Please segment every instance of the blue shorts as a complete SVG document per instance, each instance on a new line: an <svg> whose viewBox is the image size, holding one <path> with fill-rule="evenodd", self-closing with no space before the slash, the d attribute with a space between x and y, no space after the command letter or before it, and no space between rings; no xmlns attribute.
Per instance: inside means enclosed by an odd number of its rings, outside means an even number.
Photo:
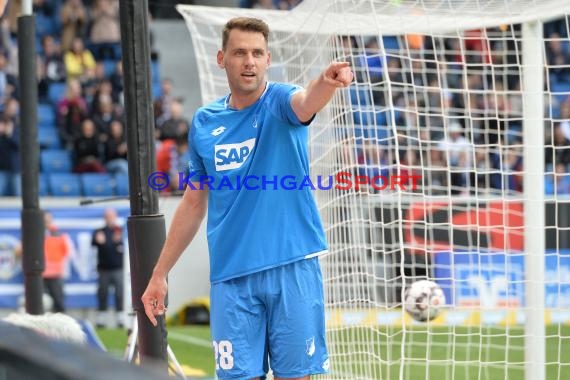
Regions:
<svg viewBox="0 0 570 380"><path fill-rule="evenodd" d="M264 377L268 370L269 364L276 377L293 378L316 374L328 373L328 356L325 337L325 321L322 276L318 259L315 257L211 285L211 329L218 379L249 379L257 377Z"/></svg>

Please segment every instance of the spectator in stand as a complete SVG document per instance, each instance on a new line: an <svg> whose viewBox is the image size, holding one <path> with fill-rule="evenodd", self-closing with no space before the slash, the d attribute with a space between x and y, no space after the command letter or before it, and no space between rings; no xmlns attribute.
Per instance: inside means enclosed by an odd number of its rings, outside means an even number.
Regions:
<svg viewBox="0 0 570 380"><path fill-rule="evenodd" d="M418 161L418 157L417 150L408 148L402 156L400 162L400 170L398 174L397 168L394 168L392 175L400 175L399 179L401 184L401 190L408 192L422 192L421 167ZM394 190L398 190L398 186L395 186Z"/></svg>
<svg viewBox="0 0 570 380"><path fill-rule="evenodd" d="M172 174L171 167L171 160L172 154L175 148L175 139L167 139L162 141L157 144L156 155L156 168L158 172L168 173L170 175ZM177 190L177 186L173 184L172 178L171 177L170 186L161 192L168 193L173 190Z"/></svg>
<svg viewBox="0 0 570 380"><path fill-rule="evenodd" d="M339 37L341 41L338 41L339 45L339 51L340 55L337 58L337 60L345 60L351 62L355 61L353 55L357 55L359 51L359 47L355 37L353 36L343 35Z"/></svg>
<svg viewBox="0 0 570 380"><path fill-rule="evenodd" d="M363 148L363 152L358 157L358 175L364 175L371 179L378 176L383 176L383 178L378 177L378 178L375 182L375 187L381 187L390 183L385 182L389 180L391 165L390 150L376 143L369 143ZM371 186L360 186L361 191L376 192L378 191ZM388 186L385 190L390 190Z"/></svg>
<svg viewBox="0 0 570 380"><path fill-rule="evenodd" d="M242 8L252 8L253 4L258 0L240 0L238 5Z"/></svg>
<svg viewBox="0 0 570 380"><path fill-rule="evenodd" d="M499 175L496 169L494 169L491 163L491 157L487 147L483 146L475 146L474 152L475 156L474 166L470 174L470 185L472 189L470 193L480 195L487 193L490 188L492 183L496 183Z"/></svg>
<svg viewBox="0 0 570 380"><path fill-rule="evenodd" d="M259 9L276 9L275 5L273 0L256 0L258 1L254 1L253 4L252 8Z"/></svg>
<svg viewBox="0 0 570 380"><path fill-rule="evenodd" d="M546 145L545 150L545 164L554 166L559 163L566 165L570 165L570 140L565 136L560 123L554 123L551 139L552 141Z"/></svg>
<svg viewBox="0 0 570 380"><path fill-rule="evenodd" d="M108 0L96 0L93 4L91 12L92 22L91 20L89 39L91 43L91 47L97 60L109 59L112 60L118 60L121 58L119 54L121 37L120 33L119 14L119 2Z"/></svg>
<svg viewBox="0 0 570 380"><path fill-rule="evenodd" d="M176 191L177 190L184 190L186 187L184 183L181 188L179 182L181 172L186 177L189 173L189 168L188 164L190 160L190 154L188 142L188 138L185 136L178 136L174 142L174 146L171 153L170 160L170 168L171 188Z"/></svg>
<svg viewBox="0 0 570 380"><path fill-rule="evenodd" d="M0 112L4 111L5 101L11 97L10 90L9 92L8 76L5 70L6 59L4 55L0 51Z"/></svg>
<svg viewBox="0 0 570 380"><path fill-rule="evenodd" d="M429 156L427 160L427 166L423 167L422 180L422 186L426 195L444 195L448 194L448 185L449 169L444 152L436 147L429 150Z"/></svg>
<svg viewBox="0 0 570 380"><path fill-rule="evenodd" d="M101 62L96 62L95 68L93 72L93 75L87 82L83 83L83 91L86 98L91 104L94 97L99 87L102 82L108 81L105 71L105 65Z"/></svg>
<svg viewBox="0 0 570 380"><path fill-rule="evenodd" d="M188 136L189 126L188 120L183 116L183 108L181 99L174 99L171 104L170 109L170 118L163 121L159 120L157 132L158 139L162 141L168 139L175 139L179 136Z"/></svg>
<svg viewBox="0 0 570 380"><path fill-rule="evenodd" d="M69 79L78 79L83 84L87 83L95 77L96 62L92 54L89 50L85 49L84 44L81 38L75 37L72 42L71 48L64 55L64 61L67 74Z"/></svg>
<svg viewBox="0 0 570 380"><path fill-rule="evenodd" d="M61 82L65 82L67 75L61 52L61 48L52 35L47 35L42 38L42 53L41 55L43 63L45 67L45 76L48 83Z"/></svg>
<svg viewBox="0 0 570 380"><path fill-rule="evenodd" d="M281 10L290 10L292 9L300 3L300 0L282 0L278 2L278 4L277 8Z"/></svg>
<svg viewBox="0 0 570 380"><path fill-rule="evenodd" d="M50 18L54 17L54 15L59 5L57 1L53 0L33 0L33 9L35 13L39 13L46 16Z"/></svg>
<svg viewBox="0 0 570 380"><path fill-rule="evenodd" d="M557 163L554 167L554 173L547 173L545 179L545 195L557 195L570 194L570 173L567 172L567 166L561 163Z"/></svg>
<svg viewBox="0 0 570 380"><path fill-rule="evenodd" d="M16 166L14 160L14 156L17 152L18 146L16 138L13 133L14 129L14 123L3 115L0 118L0 196L10 195L12 192L12 179L13 175L16 171Z"/></svg>
<svg viewBox="0 0 570 380"><path fill-rule="evenodd" d="M17 41L13 40L11 35L10 28L10 22L8 18L5 17L0 20L0 34L1 32L0 40L1 44L0 51L4 51L7 58L6 72L16 77L18 76L18 52Z"/></svg>
<svg viewBox="0 0 570 380"><path fill-rule="evenodd" d="M171 181L169 188L164 190L165 193L182 190L179 186L179 173L184 173L188 174L189 170L188 164L189 158L188 135L186 134L180 134L173 138L164 139L157 144L157 152L156 156L157 164L157 171L161 172L168 173Z"/></svg>
<svg viewBox="0 0 570 380"><path fill-rule="evenodd" d="M112 174L128 174L127 147L126 139L122 122L118 120L113 120L110 125L109 137L105 143L105 167L107 171Z"/></svg>
<svg viewBox="0 0 570 380"><path fill-rule="evenodd" d="M60 15L62 26L61 45L62 51L67 51L71 49L73 40L77 37L82 38L84 37L88 19L87 15L87 11L81 0L66 0L61 9Z"/></svg>
<svg viewBox="0 0 570 380"><path fill-rule="evenodd" d="M53 215L47 211L44 215L45 229L44 251L45 257L45 268L43 274L43 278L46 292L53 300L52 312L65 312L64 287L64 277L67 260L71 253L71 247L69 237L65 234L61 233L53 223Z"/></svg>
<svg viewBox="0 0 570 380"><path fill-rule="evenodd" d="M123 68L122 61L118 61L115 71L111 75L109 79L112 86L112 98L115 103L124 104L124 93L123 95L124 87Z"/></svg>
<svg viewBox="0 0 570 380"><path fill-rule="evenodd" d="M564 16L544 23L544 37L548 36L555 32L560 34L564 38L568 38L568 34L569 30L567 29L568 21L568 16L564 17Z"/></svg>
<svg viewBox="0 0 570 380"><path fill-rule="evenodd" d="M99 101L98 110L92 113L92 119L96 127L97 132L102 142L106 140L110 132L110 128L113 121L115 120L114 107L111 96L109 95L103 95L99 97Z"/></svg>
<svg viewBox="0 0 570 380"><path fill-rule="evenodd" d="M103 99L104 97L106 102L109 98L115 104L115 100L113 97L112 83L108 79L104 79L97 85L92 97L91 106L91 113L93 114L101 112L101 107L100 105L102 97Z"/></svg>
<svg viewBox="0 0 570 380"><path fill-rule="evenodd" d="M500 175L491 178L491 186L496 189L500 190L504 193L521 192L523 183L523 162L522 158L521 145L520 141L516 141L512 146L502 146L502 156L495 156L496 161L493 166L496 169L500 169Z"/></svg>
<svg viewBox="0 0 570 380"><path fill-rule="evenodd" d="M299 4L303 0L240 0L239 7L244 8L272 9L290 10Z"/></svg>
<svg viewBox="0 0 570 380"><path fill-rule="evenodd" d="M16 95L17 82L17 78L10 74L8 74L6 69L7 59L4 52L0 52L0 112L4 111L6 103L9 99Z"/></svg>
<svg viewBox="0 0 570 380"><path fill-rule="evenodd" d="M439 148L443 151L449 164L451 175L451 180L452 194L466 194L468 182L468 172L471 166L472 145L463 135L463 127L456 121L452 121L450 125L447 129L447 136L442 139L439 144Z"/></svg>
<svg viewBox="0 0 570 380"><path fill-rule="evenodd" d="M74 163L74 173L98 172L100 173L105 172L105 168L102 163L103 146L96 132L95 125L91 119L85 119L81 126L81 135L75 140L74 149L75 162Z"/></svg>
<svg viewBox="0 0 570 380"><path fill-rule="evenodd" d="M170 112L171 104L174 98L172 91L173 88L171 78L164 78L161 82L161 95L154 100L154 113L155 123L158 125L159 122L170 118Z"/></svg>
<svg viewBox="0 0 570 380"><path fill-rule="evenodd" d="M16 130L20 127L20 106L19 101L15 98L11 98L7 100L3 114L4 118L5 117L13 123Z"/></svg>
<svg viewBox="0 0 570 380"><path fill-rule="evenodd" d="M377 83L382 81L383 72L382 68L383 64L383 59L377 37L372 37L367 40L365 44L365 54L364 58L367 69L370 76L369 83Z"/></svg>
<svg viewBox="0 0 570 380"><path fill-rule="evenodd" d="M18 148L20 144L20 127L19 104L18 99L12 98L7 101L4 113L0 113L0 119L6 119L7 131L11 131L11 139L17 145L1 155L5 157L11 156L10 164L13 173L17 173L21 172L20 153ZM11 190L15 193L20 193L21 185L19 181L15 181L11 180Z"/></svg>
<svg viewBox="0 0 570 380"><path fill-rule="evenodd" d="M563 40L558 32L554 32L548 36L548 39L546 43L546 55L548 67L548 72L550 76L550 80L556 82L561 82L570 83L570 51L568 47L568 43Z"/></svg>
<svg viewBox="0 0 570 380"><path fill-rule="evenodd" d="M485 40L486 34L485 30L481 29L465 31L464 48L466 52L465 56L467 63L476 64L487 64L491 62L491 57L486 39Z"/></svg>
<svg viewBox="0 0 570 380"><path fill-rule="evenodd" d="M88 115L88 109L86 101L82 96L81 85L77 79L70 79L67 84L66 96L58 103L57 110L59 134L63 144L68 148L72 147L76 138L79 134L81 124Z"/></svg>
<svg viewBox="0 0 570 380"><path fill-rule="evenodd" d="M566 97L566 99L561 103L560 108L560 127L562 130L565 137L565 138L570 140L570 95Z"/></svg>
<svg viewBox="0 0 570 380"><path fill-rule="evenodd" d="M66 82L66 72L60 48L53 36L47 35L42 38L42 53L38 56L39 84L39 99L47 99L48 92L50 84L55 83Z"/></svg>

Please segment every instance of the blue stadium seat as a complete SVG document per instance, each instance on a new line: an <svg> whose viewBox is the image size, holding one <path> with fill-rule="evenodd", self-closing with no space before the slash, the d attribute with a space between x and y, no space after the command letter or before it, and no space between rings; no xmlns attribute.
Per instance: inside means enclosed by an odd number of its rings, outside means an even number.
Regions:
<svg viewBox="0 0 570 380"><path fill-rule="evenodd" d="M38 104L38 124L41 128L41 126L54 126L56 123L56 114L54 109L52 105L46 104Z"/></svg>
<svg viewBox="0 0 570 380"><path fill-rule="evenodd" d="M353 120L355 124L364 125L371 125L375 124L375 115L373 109L369 107L367 107L363 109L356 109L353 113Z"/></svg>
<svg viewBox="0 0 570 380"><path fill-rule="evenodd" d="M41 149L51 149L53 150L62 148L60 140L59 135L55 127L44 127L38 129L38 138Z"/></svg>
<svg viewBox="0 0 570 380"><path fill-rule="evenodd" d="M49 85L48 92L48 98L52 104L56 105L65 95L66 89L66 84L64 83L59 83L55 82L57 83L52 83Z"/></svg>
<svg viewBox="0 0 570 380"><path fill-rule="evenodd" d="M123 174L118 174L114 176L115 190L115 194L119 196L128 196L129 194L129 179L127 175Z"/></svg>
<svg viewBox="0 0 570 380"><path fill-rule="evenodd" d="M372 105L370 88L367 86L358 86L360 87L351 86L349 89L350 98L351 100L351 104L359 107L368 106Z"/></svg>
<svg viewBox="0 0 570 380"><path fill-rule="evenodd" d="M49 195L49 189L47 177L46 173L40 173L38 180L39 180L38 187L39 185L39 196L41 197ZM22 191L21 174L17 173L13 175L12 181L13 191L13 195L18 196L22 196Z"/></svg>
<svg viewBox="0 0 570 380"><path fill-rule="evenodd" d="M82 196L80 179L78 174L68 173L54 173L48 175L48 182L50 190L51 195L56 196L62 196L75 197Z"/></svg>
<svg viewBox="0 0 570 380"><path fill-rule="evenodd" d="M109 174L101 173L85 173L80 175L80 178L84 196L92 197L99 196L113 196L112 178Z"/></svg>
<svg viewBox="0 0 570 380"><path fill-rule="evenodd" d="M400 49L398 39L398 37L394 36L384 36L382 37L384 48L387 51L394 50L398 50Z"/></svg>
<svg viewBox="0 0 570 380"><path fill-rule="evenodd" d="M70 152L66 150L60 149L51 149L47 150L40 151L40 163L41 171L47 173L68 173L72 171L72 161Z"/></svg>

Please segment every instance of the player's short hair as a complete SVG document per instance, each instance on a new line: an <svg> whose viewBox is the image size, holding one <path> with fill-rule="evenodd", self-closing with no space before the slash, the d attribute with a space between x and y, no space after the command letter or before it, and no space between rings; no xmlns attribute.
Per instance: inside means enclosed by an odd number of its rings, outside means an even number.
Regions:
<svg viewBox="0 0 570 380"><path fill-rule="evenodd" d="M262 34L267 44L269 37L269 27L263 20L255 18L249 17L237 17L231 19L225 24L222 35L222 50L226 50L227 43L231 30L236 29L243 31L253 32L257 32Z"/></svg>

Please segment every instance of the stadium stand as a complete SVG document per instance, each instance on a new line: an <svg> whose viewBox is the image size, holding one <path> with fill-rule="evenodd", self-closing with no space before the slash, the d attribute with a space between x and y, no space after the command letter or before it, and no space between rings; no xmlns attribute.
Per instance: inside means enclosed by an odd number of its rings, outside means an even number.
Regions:
<svg viewBox="0 0 570 380"><path fill-rule="evenodd" d="M100 98L110 96L113 102L112 118L124 122L124 114L122 100L122 70L118 65L121 55L120 43L94 41L90 29L97 21L95 17L101 2L82 1L77 10L70 10L70 1L45 1L35 7L39 65L42 72L41 103L38 107L39 140L41 149L41 169L42 173L73 172L73 140L79 136L78 127L85 119L101 120L98 108ZM560 122L565 133L570 135L568 108L570 103L570 69L564 66L570 63L570 49L568 39L567 20L554 20L545 24L544 33L546 44L550 100L546 111L552 119ZM391 124L390 116L380 109L372 108L383 102L382 93L375 88L377 84L373 78L359 78L357 73L357 80L350 93L350 99L357 109L369 107L365 112L353 112L354 122L362 128L359 134L364 139L372 137L388 141L393 132L385 126ZM66 81L53 76L55 68L69 50L74 37L79 37L87 50L97 62L97 68L80 76L82 96L87 106L87 111L71 106L58 114L56 107L66 95ZM168 122L174 97L165 91L158 55L152 46L151 75L152 91L156 106L161 106L155 117L155 124L158 131ZM378 67L379 80L383 80L381 67L383 63L379 56L372 53L375 47L370 41L358 41L345 35L347 57L357 64L355 68L358 72L358 65L365 65L368 72L375 72L371 66ZM240 0L239 5L247 8L292 9L302 1L296 0ZM403 44L429 43L429 41L417 41L418 36L408 36L405 41L393 36L382 36L381 45L389 52L397 52ZM404 83L408 80L401 76L413 75L392 58L387 62L391 80ZM17 47L14 36L18 33L13 25L9 40L13 45L2 50L8 60L8 67L15 66L16 55L8 54ZM415 137L406 135L410 129L402 115L394 115L398 131L403 137L403 141ZM514 121L507 126L506 139L515 143L521 127ZM43 54L43 38L53 39L56 47L49 57ZM115 181L114 194L128 194L128 181ZM428 120L423 120L432 139L437 139L441 131ZM98 125L97 135L104 151L109 131ZM462 106L459 92L450 93L450 103L457 109ZM114 3L109 9L114 26L118 24L118 3ZM5 195L17 195L16 184L9 184L1 193ZM501 51L509 48L508 43L503 46L497 44L489 47L498 57ZM476 52L476 35L464 49ZM513 78L510 82L508 91L519 85L519 79ZM16 131L18 127L17 115L9 115L8 105L4 112L14 120ZM408 105L396 95L392 103ZM460 64L451 56L445 56L450 64ZM170 142L157 141L157 150L162 144ZM14 91L11 96L17 100L18 91ZM412 105L424 108L426 104ZM90 190L83 186L81 192ZM106 157L103 150L100 157ZM479 135L479 139L488 138ZM388 162L393 168L394 162ZM108 188L103 191L108 194Z"/></svg>

